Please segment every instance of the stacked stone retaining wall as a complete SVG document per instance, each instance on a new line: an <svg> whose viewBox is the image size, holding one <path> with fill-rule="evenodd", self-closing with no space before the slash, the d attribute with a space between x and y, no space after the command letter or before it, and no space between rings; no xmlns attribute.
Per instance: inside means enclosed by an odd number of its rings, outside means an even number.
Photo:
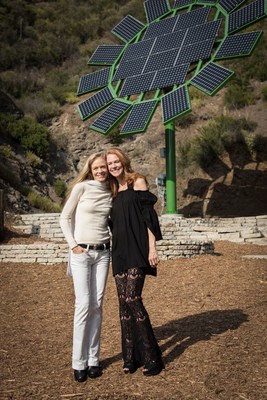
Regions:
<svg viewBox="0 0 267 400"><path fill-rule="evenodd" d="M177 215L164 215L159 217L163 239L157 243L158 251L161 259L174 259L180 257L189 257L201 254L214 254L214 240L225 240L243 243L250 243L267 244L267 215L253 217L231 218L211 218L207 219L199 218L187 218ZM61 230L59 224L59 214L52 213L50 214L27 214L18 216L18 221L15 228L30 236L38 238L35 243L27 245L0 245L0 261L11 262L37 262L45 264L53 264L67 261L67 247ZM40 242L40 238L44 239L44 242Z"/></svg>

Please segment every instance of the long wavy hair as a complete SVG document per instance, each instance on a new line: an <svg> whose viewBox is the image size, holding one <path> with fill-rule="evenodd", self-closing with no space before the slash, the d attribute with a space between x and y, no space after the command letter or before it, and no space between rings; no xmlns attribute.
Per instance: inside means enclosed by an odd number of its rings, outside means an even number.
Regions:
<svg viewBox="0 0 267 400"><path fill-rule="evenodd" d="M147 184L147 180L145 176L138 173L133 170L130 159L122 150L116 147L113 147L108 149L105 154L107 160L107 156L112 154L116 155L119 159L123 167L123 177L126 181L128 186L134 186L134 184L138 177L139 178L144 178ZM110 173L110 184L113 197L117 197L116 196L118 192L119 184L116 178L114 178Z"/></svg>
<svg viewBox="0 0 267 400"><path fill-rule="evenodd" d="M82 182L86 180L94 180L92 172L92 165L95 160L99 158L101 158L106 161L106 156L104 152L97 152L99 153L94 153L89 156L86 161L82 169L77 176L71 183L68 188L66 194L66 200L68 199L74 186L78 183ZM108 183L109 181L109 176L108 178Z"/></svg>

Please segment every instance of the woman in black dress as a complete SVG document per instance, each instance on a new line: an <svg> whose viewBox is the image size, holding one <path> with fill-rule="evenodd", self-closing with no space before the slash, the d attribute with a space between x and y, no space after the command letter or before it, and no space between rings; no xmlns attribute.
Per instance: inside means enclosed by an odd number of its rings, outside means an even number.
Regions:
<svg viewBox="0 0 267 400"><path fill-rule="evenodd" d="M125 373L134 373L139 366L143 365L143 374L147 376L155 375L161 372L164 367L160 350L153 331L148 314L142 302L142 292L146 274L156 275L159 259L156 248L156 240L162 239L160 228L157 215L153 207L157 200L156 196L149 192L145 177L133 171L128 157L119 148L111 148L106 153L108 169L111 176L113 203L111 215L112 243L112 269L116 284L119 302L122 342L122 353L124 362L123 369Z"/></svg>

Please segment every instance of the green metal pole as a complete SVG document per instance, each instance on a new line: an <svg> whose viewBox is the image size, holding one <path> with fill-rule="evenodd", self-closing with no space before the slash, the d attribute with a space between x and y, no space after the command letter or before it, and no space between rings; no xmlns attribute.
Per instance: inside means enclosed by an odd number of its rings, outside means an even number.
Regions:
<svg viewBox="0 0 267 400"><path fill-rule="evenodd" d="M177 213L177 209L176 186L176 167L175 144L175 127L174 122L169 122L171 123L166 124L165 129L166 156L166 213L173 214Z"/></svg>

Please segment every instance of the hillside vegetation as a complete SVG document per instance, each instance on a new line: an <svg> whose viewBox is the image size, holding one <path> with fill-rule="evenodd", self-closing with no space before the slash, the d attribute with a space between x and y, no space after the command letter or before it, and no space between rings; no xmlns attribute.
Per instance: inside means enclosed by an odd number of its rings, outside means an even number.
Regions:
<svg viewBox="0 0 267 400"><path fill-rule="evenodd" d="M145 23L143 2L139 0L125 1L100 0L96 1L70 0L44 1L2 0L0 4L0 32L1 38L0 63L0 188L4 188L6 209L13 212L53 212L61 209L67 183L73 178L89 153L116 144L128 151L134 166L147 174L153 191L157 193L156 178L165 171L165 161L159 157L160 150L164 145L164 128L161 121L160 109L156 112L146 133L128 137L120 138L116 129L106 137L89 130L90 121L81 122L76 109L77 100L76 91L80 77L94 70L86 64L98 44L119 43L110 30L128 13ZM190 87L193 112L176 123L177 161L177 183L178 209L187 216L204 215L250 215L254 213L267 213L266 201L262 200L267 193L266 165L267 161L266 126L267 75L266 36L265 34L251 57L225 61L224 65L236 72L235 78L218 94L211 98ZM266 19L251 26L248 30L260 29L266 31ZM160 199L158 212L164 211L163 199L158 191Z"/></svg>

